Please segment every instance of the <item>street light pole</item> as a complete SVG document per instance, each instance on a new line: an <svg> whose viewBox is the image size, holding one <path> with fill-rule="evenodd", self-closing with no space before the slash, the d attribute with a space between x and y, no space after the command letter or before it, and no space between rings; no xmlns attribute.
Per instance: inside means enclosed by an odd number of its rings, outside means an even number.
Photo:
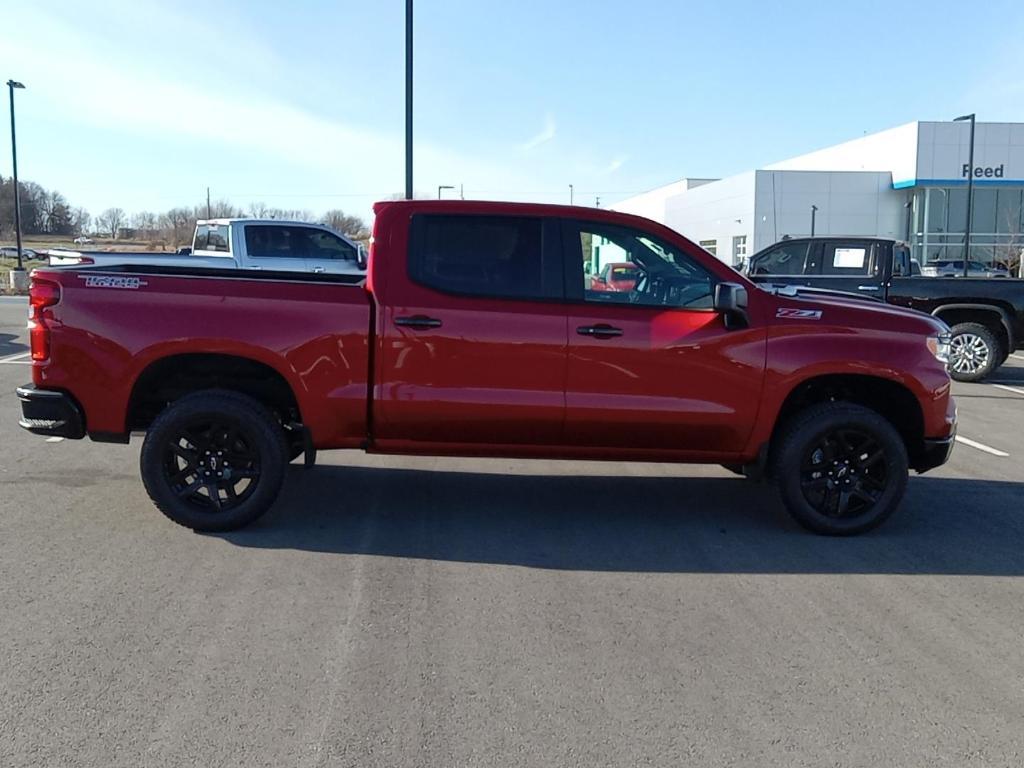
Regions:
<svg viewBox="0 0 1024 768"><path fill-rule="evenodd" d="M573 184L569 184L570 201L569 202L570 206L574 205L573 204L574 196L574 186Z"/></svg>
<svg viewBox="0 0 1024 768"><path fill-rule="evenodd" d="M816 213L819 208L815 205L811 205L811 227L810 234L813 238L815 234L816 220Z"/></svg>
<svg viewBox="0 0 1024 768"><path fill-rule="evenodd" d="M970 121L969 155L968 170L967 213L964 246L964 267L963 276L967 277L969 273L970 251L970 241L972 222L973 196L974 161L975 129L975 113L955 118L955 122Z"/></svg>
<svg viewBox="0 0 1024 768"><path fill-rule="evenodd" d="M439 185L437 189L437 197L439 201L442 197L442 190L454 190L456 186L450 185Z"/></svg>
<svg viewBox="0 0 1024 768"><path fill-rule="evenodd" d="M413 0L406 0L406 51L405 134L406 151L405 186L405 198L410 201L413 197L413 57Z"/></svg>
<svg viewBox="0 0 1024 768"><path fill-rule="evenodd" d="M17 271L23 271L22 238L20 216L20 197L17 164L15 120L14 101L14 90L26 88L22 83L9 79L7 83L9 90L12 154L13 167L14 203L17 255Z"/></svg>

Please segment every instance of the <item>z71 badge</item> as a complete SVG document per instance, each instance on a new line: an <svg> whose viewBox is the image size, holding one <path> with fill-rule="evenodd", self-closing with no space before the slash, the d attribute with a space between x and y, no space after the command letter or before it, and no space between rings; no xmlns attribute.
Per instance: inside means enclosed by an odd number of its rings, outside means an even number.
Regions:
<svg viewBox="0 0 1024 768"><path fill-rule="evenodd" d="M776 318L813 320L820 320L822 316L822 310L790 308L778 308L776 314Z"/></svg>
<svg viewBox="0 0 1024 768"><path fill-rule="evenodd" d="M114 276L104 275L80 275L79 277L85 280L85 287L90 288L108 288L129 289L136 290L148 284L144 281L137 277Z"/></svg>

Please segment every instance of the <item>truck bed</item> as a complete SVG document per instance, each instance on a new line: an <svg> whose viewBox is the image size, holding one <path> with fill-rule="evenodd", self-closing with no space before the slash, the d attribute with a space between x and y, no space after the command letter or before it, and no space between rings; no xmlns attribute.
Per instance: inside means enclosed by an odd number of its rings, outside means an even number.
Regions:
<svg viewBox="0 0 1024 768"><path fill-rule="evenodd" d="M60 284L62 300L52 308L53 359L47 367L34 366L33 379L38 387L73 390L87 418L86 430L92 435L124 435L133 428L131 406L126 417L124 403L141 377L173 375L173 355L235 356L257 362L285 380L295 394L302 422L309 425L314 445L361 445L366 434L370 339L374 309L361 275L319 275L128 264L109 267L36 269L32 276ZM159 371L149 366L162 358Z"/></svg>

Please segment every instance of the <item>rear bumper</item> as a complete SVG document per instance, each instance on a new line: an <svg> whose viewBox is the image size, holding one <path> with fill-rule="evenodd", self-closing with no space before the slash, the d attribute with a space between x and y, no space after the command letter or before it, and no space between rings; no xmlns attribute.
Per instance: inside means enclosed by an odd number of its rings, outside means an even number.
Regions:
<svg viewBox="0 0 1024 768"><path fill-rule="evenodd" d="M28 384L15 390L22 404L22 415L18 425L34 434L79 439L85 436L85 424L82 411L69 395L61 391L40 389L33 384Z"/></svg>

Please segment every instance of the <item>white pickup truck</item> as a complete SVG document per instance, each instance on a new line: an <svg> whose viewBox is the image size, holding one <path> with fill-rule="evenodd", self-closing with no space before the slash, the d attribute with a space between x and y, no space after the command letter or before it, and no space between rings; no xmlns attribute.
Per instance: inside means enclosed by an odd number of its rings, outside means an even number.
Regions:
<svg viewBox="0 0 1024 768"><path fill-rule="evenodd" d="M178 253L80 251L53 249L48 253L50 266L93 264L100 266L124 265L201 266L207 267L340 274L361 274L366 270L366 252L362 244L351 240L326 226L304 222L257 219L210 219L197 222L191 249L183 249Z"/></svg>

